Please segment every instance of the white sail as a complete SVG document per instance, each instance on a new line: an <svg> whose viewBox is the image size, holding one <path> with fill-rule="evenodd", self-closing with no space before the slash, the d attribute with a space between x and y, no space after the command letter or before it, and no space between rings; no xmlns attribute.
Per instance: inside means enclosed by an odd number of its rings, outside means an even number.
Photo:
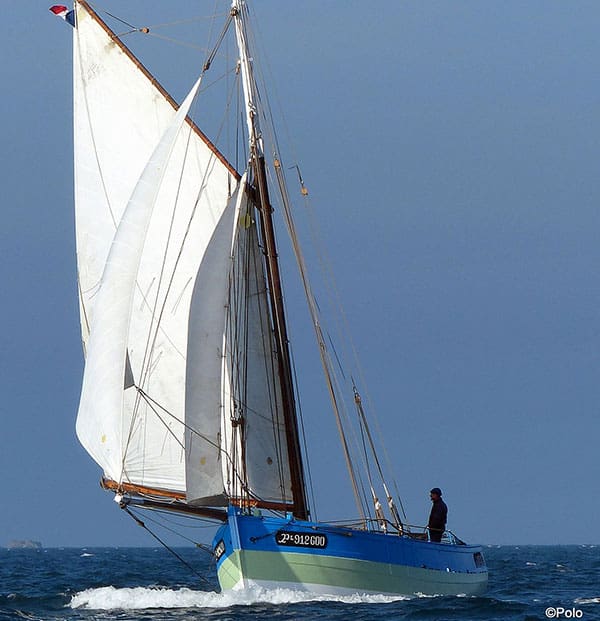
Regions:
<svg viewBox="0 0 600 621"><path fill-rule="evenodd" d="M224 504L227 497L237 499L250 495L254 500L269 503L290 503L292 498L284 424L281 418L281 397L276 370L276 361L256 225L251 216L253 209L241 191L236 209L225 212L208 248L197 276L190 315L186 393L186 416L187 500L197 504Z"/></svg>
<svg viewBox="0 0 600 621"><path fill-rule="evenodd" d="M95 298L111 243L128 200L147 161L176 112L174 103L102 21L83 4L76 3L77 27L73 29L74 91L74 153L77 255L82 337L86 349ZM198 153L199 163L196 173L202 175L201 163L215 156L214 150L196 130L190 140L190 150ZM218 168L225 170L225 165L219 162Z"/></svg>
<svg viewBox="0 0 600 621"><path fill-rule="evenodd" d="M120 222L107 259L96 301L96 315L91 329L77 425L78 437L113 480L120 481L127 473L130 456L129 446L132 439L146 434L137 432L139 426L146 427L147 411L140 415L134 402L123 412L124 391L132 381L144 384L143 377L135 378L130 356L126 380L126 364L130 350L141 364L134 369L144 375L144 362L139 360L145 341L149 351L143 353L153 357L152 331L144 338L133 339L130 346L130 325L139 269L154 207L177 137L200 83L198 80L153 153L138 182ZM152 330L154 308L149 294L142 302L142 311L149 306ZM132 469L136 474L147 461L145 450L140 456L141 464L133 464ZM140 401L137 391L129 390L133 401ZM173 429L173 420L166 420L166 429ZM174 477L168 473L157 474L167 480ZM160 453L160 447L147 447ZM134 336L138 326L134 326Z"/></svg>
<svg viewBox="0 0 600 621"><path fill-rule="evenodd" d="M94 303L111 243L127 202L144 167L158 141L175 114L175 110L160 95L157 90L82 5L77 5L77 26L74 30L74 135L76 228L82 338L85 349L88 341Z"/></svg>
<svg viewBox="0 0 600 621"><path fill-rule="evenodd" d="M229 466L230 495L241 496L240 486L245 485L247 494L260 503L291 504L292 497L285 428L282 412L282 401L275 346L268 306L266 282L263 271L262 252L259 243L254 209L251 205L246 215L242 217L235 250L228 308L229 312L226 333L225 375L230 383L225 406L239 422L236 433L225 428L228 450L234 460Z"/></svg>
<svg viewBox="0 0 600 621"><path fill-rule="evenodd" d="M279 377L262 256L253 207L235 173L195 127L185 120L194 89L176 114L172 101L86 3L78 3L74 48L76 219L82 338L88 353L76 430L80 441L112 481L178 494L192 504L218 505L250 499L279 505L293 502Z"/></svg>
<svg viewBox="0 0 600 621"><path fill-rule="evenodd" d="M241 208L247 204L246 193L240 189L235 206L231 203L225 211L208 246L196 278L190 310L187 353L186 393L185 412L186 430L185 437L187 474L186 479L187 501L202 504L224 504L229 491L226 487L223 477L223 464L229 463L229 453L222 441L222 424L226 424L229 413L223 398L223 386L230 382L222 376L223 358L223 339L229 292L229 277L232 267L232 259ZM245 174L240 183L240 188L245 188Z"/></svg>
<svg viewBox="0 0 600 621"><path fill-rule="evenodd" d="M236 188L236 180L217 154L184 120L186 111L183 105L176 117L172 105L95 17L80 4L75 39L76 177L77 246L81 297L83 341L89 346L77 426L78 438L111 479L166 490L185 491L184 432L184 409L188 315L195 275L210 238L229 201L229 188Z"/></svg>

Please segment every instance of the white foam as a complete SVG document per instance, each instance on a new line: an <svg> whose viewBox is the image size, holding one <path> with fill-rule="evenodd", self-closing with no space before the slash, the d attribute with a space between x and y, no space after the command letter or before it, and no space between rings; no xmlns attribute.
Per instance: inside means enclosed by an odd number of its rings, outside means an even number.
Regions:
<svg viewBox="0 0 600 621"><path fill-rule="evenodd" d="M251 605L260 603L285 604L315 601L333 601L351 604L368 603L387 603L410 598L402 596L389 596L374 594L360 594L337 596L321 595L285 589L276 589L268 590L259 588L245 591L225 591L221 593L200 591L183 588L177 590L158 587L117 588L110 586L100 588L88 589L74 595L70 603L70 608L83 608L101 610L130 610L160 608L227 608L232 606Z"/></svg>
<svg viewBox="0 0 600 621"><path fill-rule="evenodd" d="M600 604L600 597L595 597L593 598L578 598L573 601L575 602L573 603L582 605L589 604Z"/></svg>

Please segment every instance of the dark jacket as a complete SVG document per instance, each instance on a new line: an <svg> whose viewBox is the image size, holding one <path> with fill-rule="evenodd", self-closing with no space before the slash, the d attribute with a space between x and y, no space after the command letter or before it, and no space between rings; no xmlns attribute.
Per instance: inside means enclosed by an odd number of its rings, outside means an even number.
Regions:
<svg viewBox="0 0 600 621"><path fill-rule="evenodd" d="M433 502L428 524L429 529L440 532L444 531L446 526L448 509L442 498L439 498Z"/></svg>

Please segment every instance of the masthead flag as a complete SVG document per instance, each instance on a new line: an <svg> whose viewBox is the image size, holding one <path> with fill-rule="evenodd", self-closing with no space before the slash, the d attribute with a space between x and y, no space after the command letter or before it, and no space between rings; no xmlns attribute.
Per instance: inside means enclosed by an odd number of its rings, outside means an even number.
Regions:
<svg viewBox="0 0 600 621"><path fill-rule="evenodd" d="M56 16L60 17L66 21L73 26L75 26L75 14L74 10L69 10L66 6L62 5L55 5L48 9L56 15Z"/></svg>

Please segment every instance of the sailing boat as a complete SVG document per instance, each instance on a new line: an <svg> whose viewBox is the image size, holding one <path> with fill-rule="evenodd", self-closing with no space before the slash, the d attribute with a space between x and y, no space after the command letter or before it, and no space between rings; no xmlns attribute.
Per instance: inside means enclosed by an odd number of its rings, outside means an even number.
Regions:
<svg viewBox="0 0 600 621"><path fill-rule="evenodd" d="M258 88L248 9L244 0L234 0L223 20L222 33L190 92L179 107L86 0L77 0L72 14L64 6L51 9L73 23L75 192L78 280L82 338L86 361L76 428L80 442L103 470L102 484L122 507L159 510L212 520L219 524L212 546L220 585L224 589L283 587L321 593L476 594L486 590L487 570L480 545L466 545L448 531L438 544L402 521L383 474L357 386L350 392L372 468L367 468L369 507L360 493L361 480L344 425L340 391L292 217L283 164L276 147L265 148L265 95ZM284 302L271 196L276 194L290 234L360 516L354 523L323 523L312 518ZM227 33L235 38L237 53L233 68L243 104L246 132L246 156L239 172L189 117L206 73ZM382 475L386 510L375 492L371 469Z"/></svg>

